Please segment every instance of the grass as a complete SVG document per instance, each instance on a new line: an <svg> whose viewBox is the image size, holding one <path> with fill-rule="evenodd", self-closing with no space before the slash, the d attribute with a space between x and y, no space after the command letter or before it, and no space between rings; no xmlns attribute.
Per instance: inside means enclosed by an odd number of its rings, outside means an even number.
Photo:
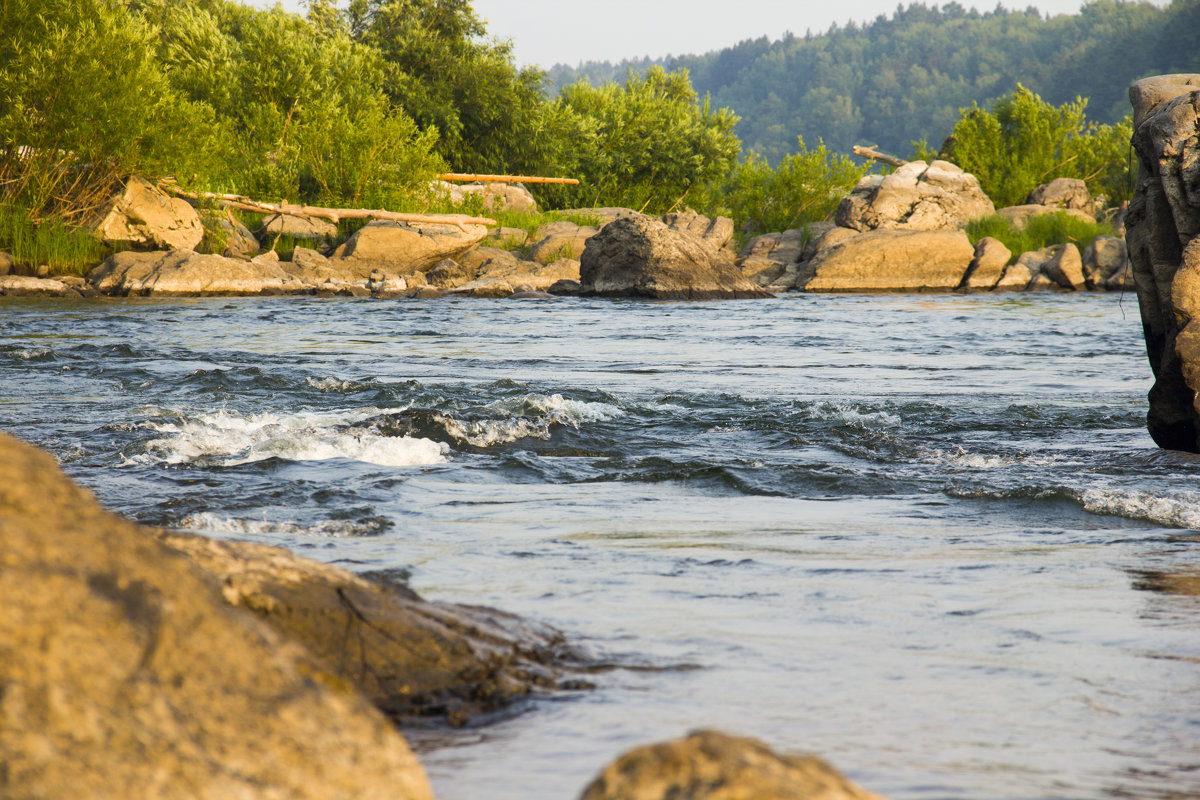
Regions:
<svg viewBox="0 0 1200 800"><path fill-rule="evenodd" d="M1019 230L1007 219L997 214L968 223L966 233L973 243L985 237L992 237L1002 242L1012 253L1011 264L1024 252L1035 251L1051 245L1074 243L1082 252L1100 235L1114 236L1115 232L1109 224L1089 222L1063 212L1056 212L1029 217L1025 229Z"/></svg>
<svg viewBox="0 0 1200 800"><path fill-rule="evenodd" d="M38 224L33 223L24 209L5 205L0 207L0 249L12 255L16 265L33 271L40 266L48 266L51 274L83 274L111 254L113 250L88 233L58 220L48 220Z"/></svg>

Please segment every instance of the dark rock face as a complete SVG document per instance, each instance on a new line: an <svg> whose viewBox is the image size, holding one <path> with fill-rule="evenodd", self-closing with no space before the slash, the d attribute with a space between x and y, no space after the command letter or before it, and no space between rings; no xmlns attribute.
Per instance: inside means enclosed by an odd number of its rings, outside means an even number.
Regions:
<svg viewBox="0 0 1200 800"><path fill-rule="evenodd" d="M301 646L251 614L227 604L217 579L147 530L103 510L88 493L71 484L48 455L0 434L0 796L10 800L59 797L162 799L253 797L324 798L432 798L424 773L402 737L354 687Z"/></svg>
<svg viewBox="0 0 1200 800"><path fill-rule="evenodd" d="M1139 303L1149 359L1156 381L1149 394L1148 430L1157 444L1164 448L1200 452L1200 414L1196 406L1196 392L1200 385L1200 352L1190 343L1194 336L1179 337L1191 324L1190 313L1185 314L1172 295L1190 296L1187 276L1200 269L1200 251L1193 247L1185 264L1185 248L1200 232L1200 75L1167 75L1140 80L1130 87L1130 98L1134 108L1133 145L1139 160L1139 178L1126 218L1127 241Z"/></svg>
<svg viewBox="0 0 1200 800"><path fill-rule="evenodd" d="M758 740L734 737L715 731L699 731L684 739L636 749L625 754L603 771L584 791L581 800L879 800L878 796L861 789L821 759L814 756L780 756Z"/></svg>
<svg viewBox="0 0 1200 800"><path fill-rule="evenodd" d="M675 230L658 220L645 217L624 217L607 224L601 231L588 240L580 262L581 294L586 296L641 297L657 299L688 299L693 300L767 297L772 296L746 279L736 265L732 254L713 245L710 241L680 230Z"/></svg>

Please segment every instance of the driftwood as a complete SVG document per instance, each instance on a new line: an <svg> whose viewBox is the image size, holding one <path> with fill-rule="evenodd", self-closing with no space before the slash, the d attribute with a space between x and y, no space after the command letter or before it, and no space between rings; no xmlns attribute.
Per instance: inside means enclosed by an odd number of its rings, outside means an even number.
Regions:
<svg viewBox="0 0 1200 800"><path fill-rule="evenodd" d="M904 166L908 162L900 158L879 152L872 147L864 147L856 145L852 147L852 153L857 156L864 158L870 159L896 167Z"/></svg>
<svg viewBox="0 0 1200 800"><path fill-rule="evenodd" d="M214 200L227 207L254 212L326 219L336 224L342 219L374 219L422 224L438 224L455 226L464 231L467 224L491 227L498 224L496 220L484 217L474 217L462 214L418 214L366 209L329 208L283 203L278 204L261 202L240 195L202 192L188 192L169 182L159 182L163 189L179 196L194 200Z"/></svg>
<svg viewBox="0 0 1200 800"><path fill-rule="evenodd" d="M570 178L505 175L447 173L438 176L441 180L459 182L493 182L579 185L579 180Z"/></svg>

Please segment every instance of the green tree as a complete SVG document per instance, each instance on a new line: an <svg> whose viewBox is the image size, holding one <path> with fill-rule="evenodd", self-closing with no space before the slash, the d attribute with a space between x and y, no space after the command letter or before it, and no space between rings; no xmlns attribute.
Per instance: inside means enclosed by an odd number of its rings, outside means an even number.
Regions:
<svg viewBox="0 0 1200 800"><path fill-rule="evenodd" d="M775 169L764 159L751 152L731 173L725 187L725 199L737 224L747 224L755 232L783 231L830 218L840 202L867 171L867 167L855 163L849 156L833 153L821 141L815 149L807 149L802 137L798 137L798 151L781 159Z"/></svg>

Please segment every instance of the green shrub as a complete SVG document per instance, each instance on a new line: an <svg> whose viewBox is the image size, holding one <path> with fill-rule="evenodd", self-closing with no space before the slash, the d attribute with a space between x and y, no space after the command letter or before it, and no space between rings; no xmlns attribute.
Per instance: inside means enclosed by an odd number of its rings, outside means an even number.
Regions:
<svg viewBox="0 0 1200 800"><path fill-rule="evenodd" d="M33 222L24 208L0 205L0 249L11 254L17 265L31 269L44 265L49 266L52 274L83 274L110 254L111 250L90 234L54 218Z"/></svg>
<svg viewBox="0 0 1200 800"><path fill-rule="evenodd" d="M1100 235L1115 235L1111 226L1105 223L1088 222L1065 212L1057 212L1039 215L1029 218L1024 229L1019 229L1003 216L995 215L970 222L966 228L967 236L974 243L985 237L992 237L1003 243L1012 253L1010 263L1026 252L1038 250L1051 245L1074 243L1082 252Z"/></svg>

